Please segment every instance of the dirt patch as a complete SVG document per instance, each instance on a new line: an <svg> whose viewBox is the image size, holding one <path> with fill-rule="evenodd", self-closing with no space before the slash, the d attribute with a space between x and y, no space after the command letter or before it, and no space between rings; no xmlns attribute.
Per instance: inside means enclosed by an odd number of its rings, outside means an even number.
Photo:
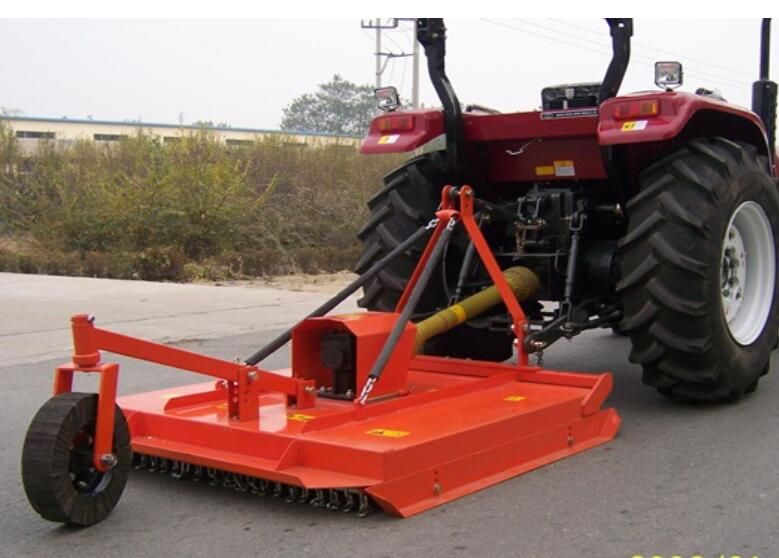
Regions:
<svg viewBox="0 0 779 558"><path fill-rule="evenodd" d="M6 251L10 253L18 253L35 247L34 243L32 240L21 235L13 237L5 235L0 235L0 250Z"/></svg>
<svg viewBox="0 0 779 558"><path fill-rule="evenodd" d="M278 289L296 292L312 292L328 294L335 294L357 278L357 274L347 271L335 272L337 273L307 274L302 273L271 277L256 280L244 281L233 281L221 284L253 286Z"/></svg>

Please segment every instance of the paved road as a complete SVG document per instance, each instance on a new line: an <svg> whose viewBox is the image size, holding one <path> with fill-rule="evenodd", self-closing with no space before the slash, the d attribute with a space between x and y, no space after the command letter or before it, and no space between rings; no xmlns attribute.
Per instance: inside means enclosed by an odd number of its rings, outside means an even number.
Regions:
<svg viewBox="0 0 779 558"><path fill-rule="evenodd" d="M19 476L20 447L28 421L49 393L51 368L62 359L31 363L27 361L0 369L0 387L4 398L0 423L0 492L0 556L291 556L450 557L461 556L584 557L681 556L779 556L779 374L765 376L757 393L737 405L686 407L669 402L640 385L637 368L627 363L628 341L602 332L595 332L549 350L545 360L548 367L594 371L610 369L615 373L615 389L610 401L624 417L621 433L612 443L559 462L410 519L398 520L377 513L364 519L182 481L147 472L134 474L119 505L105 522L87 529L68 528L41 521L26 502ZM185 347L227 357L246 354L279 331L277 324L294 319L295 312L280 304L267 311L269 320L252 332L192 340L179 343ZM129 393L185 383L191 379L183 373L122 361L121 393ZM268 365L285 366L287 358L282 353ZM126 322L111 327L128 330L143 324ZM200 300L193 299L187 312L195 313ZM170 338L180 337L177 330L159 333ZM5 294L0 290L0 308L7 309ZM108 316L105 321L125 321L124 316Z"/></svg>
<svg viewBox="0 0 779 558"><path fill-rule="evenodd" d="M314 309L322 300L322 295L311 292L293 292L242 284L221 286L217 285L160 283L155 282L43 276L0 273L0 305L4 319L0 321L0 352L6 365L60 357L70 350L69 317L75 313L86 312L95 315L99 326L120 329L125 333L164 342L179 342L183 340L216 338L243 332L282 328ZM341 305L347 312L356 309L354 298Z"/></svg>

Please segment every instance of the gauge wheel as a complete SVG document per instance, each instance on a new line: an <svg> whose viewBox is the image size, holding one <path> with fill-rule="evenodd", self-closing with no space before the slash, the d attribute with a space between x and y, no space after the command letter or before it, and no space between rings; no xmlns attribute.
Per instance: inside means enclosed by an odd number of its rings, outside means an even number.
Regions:
<svg viewBox="0 0 779 558"><path fill-rule="evenodd" d="M113 445L114 467L104 472L95 469L92 461L98 400L97 394L69 392L55 396L43 405L33 419L25 438L22 456L22 476L25 492L33 508L46 520L83 526L92 525L106 518L118 502L128 479L132 458L129 429L120 407L115 407Z"/></svg>

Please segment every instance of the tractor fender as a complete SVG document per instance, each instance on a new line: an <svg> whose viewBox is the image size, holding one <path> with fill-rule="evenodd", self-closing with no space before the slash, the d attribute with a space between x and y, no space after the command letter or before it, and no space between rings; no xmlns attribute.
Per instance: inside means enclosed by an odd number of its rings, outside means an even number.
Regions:
<svg viewBox="0 0 779 558"><path fill-rule="evenodd" d="M664 92L644 92L612 98L602 104L599 111L598 140L602 147L621 145L669 142L673 140L717 136L754 145L760 154L767 155L769 147L765 130L759 117L750 110L709 97L685 92L668 91ZM657 104L657 115L651 107L653 102ZM647 116L639 116L643 111Z"/></svg>
<svg viewBox="0 0 779 558"><path fill-rule="evenodd" d="M381 154L409 152L419 148L444 134L444 124L443 115L441 110L422 110L394 111L380 115L372 120L368 134L363 140L359 150L360 154Z"/></svg>

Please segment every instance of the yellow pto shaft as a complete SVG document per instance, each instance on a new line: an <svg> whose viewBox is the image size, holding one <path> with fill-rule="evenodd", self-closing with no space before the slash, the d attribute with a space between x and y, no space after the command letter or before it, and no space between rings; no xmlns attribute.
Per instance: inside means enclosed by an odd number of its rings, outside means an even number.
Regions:
<svg viewBox="0 0 779 558"><path fill-rule="evenodd" d="M498 288L493 285L449 307L434 314L417 324L416 349L418 353L426 342L432 338L453 328L477 316L490 309L502 301ZM520 302L534 295L539 287L539 280L536 274L528 268L518 266L504 270L503 275L517 298Z"/></svg>

